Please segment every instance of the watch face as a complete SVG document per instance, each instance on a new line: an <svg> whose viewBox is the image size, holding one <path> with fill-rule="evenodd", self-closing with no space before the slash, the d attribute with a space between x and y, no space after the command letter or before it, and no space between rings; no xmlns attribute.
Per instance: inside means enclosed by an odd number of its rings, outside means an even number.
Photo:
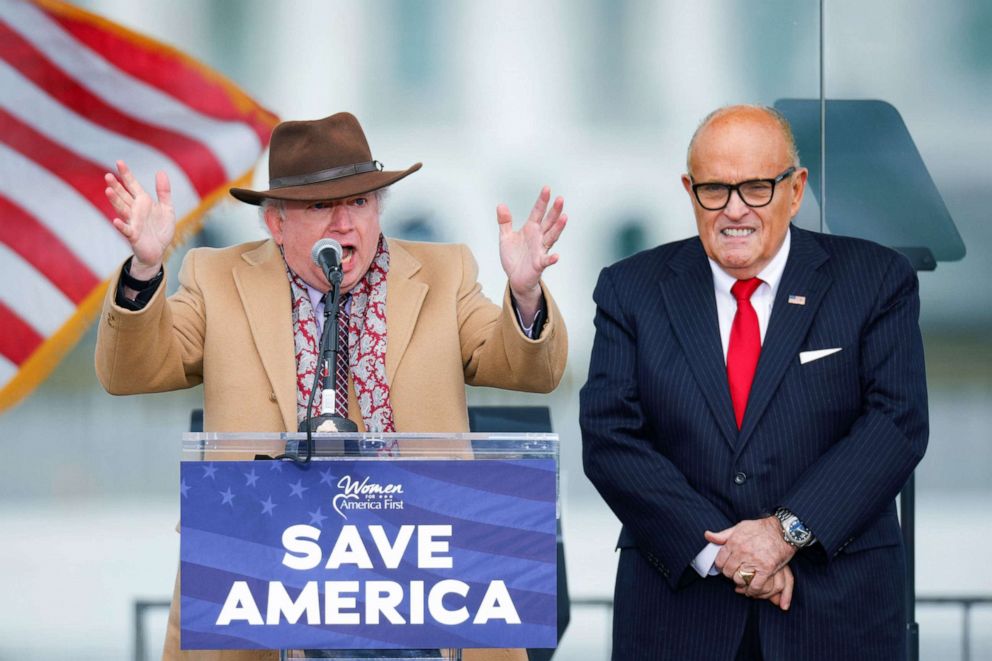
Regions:
<svg viewBox="0 0 992 661"><path fill-rule="evenodd" d="M797 545L800 545L806 542L810 536L809 530L805 528L801 522L797 519L790 523L788 529L789 536L794 540Z"/></svg>

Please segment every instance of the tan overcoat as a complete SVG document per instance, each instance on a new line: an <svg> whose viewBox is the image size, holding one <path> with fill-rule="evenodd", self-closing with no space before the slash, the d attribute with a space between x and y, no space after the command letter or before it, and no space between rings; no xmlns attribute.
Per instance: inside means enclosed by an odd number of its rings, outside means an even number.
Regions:
<svg viewBox="0 0 992 661"><path fill-rule="evenodd" d="M274 241L265 240L221 249L193 249L187 254L179 274L180 290L167 299L162 285L143 311L129 311L113 303L118 281L112 279L101 315L95 359L97 376L108 392L121 395L175 390L204 383L204 430L274 432L291 431L297 428L296 377L290 289L282 258ZM560 313L546 288L547 322L537 340L528 339L520 329L506 289L501 308L482 295L476 262L466 246L389 240L391 266L387 279L386 313L388 329L386 368L396 428L401 432L455 432L469 429L464 384L546 393L558 386L567 357L567 335ZM178 652L178 599L174 597L164 658L245 660L277 658L273 652ZM526 659L522 650L480 650L466 652L466 660ZM350 387L349 415L364 430L354 394Z"/></svg>

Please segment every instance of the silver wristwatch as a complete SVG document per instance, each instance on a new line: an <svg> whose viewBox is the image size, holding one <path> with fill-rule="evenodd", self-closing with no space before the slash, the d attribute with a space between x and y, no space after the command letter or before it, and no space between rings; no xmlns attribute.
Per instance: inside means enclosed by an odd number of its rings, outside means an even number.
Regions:
<svg viewBox="0 0 992 661"><path fill-rule="evenodd" d="M807 547L815 541L815 538L811 532L796 515L786 508L780 508L774 513L781 523L784 540L795 548L800 549Z"/></svg>

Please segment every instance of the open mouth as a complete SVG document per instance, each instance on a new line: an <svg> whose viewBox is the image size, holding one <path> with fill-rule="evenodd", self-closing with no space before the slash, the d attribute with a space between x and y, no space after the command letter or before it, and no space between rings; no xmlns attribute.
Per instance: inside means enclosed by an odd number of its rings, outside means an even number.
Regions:
<svg viewBox="0 0 992 661"><path fill-rule="evenodd" d="M349 265L354 255L354 249L352 246L348 246L342 245L342 266Z"/></svg>
<svg viewBox="0 0 992 661"><path fill-rule="evenodd" d="M724 228L720 233L724 236L731 238L742 238L747 237L754 233L756 229L750 228Z"/></svg>

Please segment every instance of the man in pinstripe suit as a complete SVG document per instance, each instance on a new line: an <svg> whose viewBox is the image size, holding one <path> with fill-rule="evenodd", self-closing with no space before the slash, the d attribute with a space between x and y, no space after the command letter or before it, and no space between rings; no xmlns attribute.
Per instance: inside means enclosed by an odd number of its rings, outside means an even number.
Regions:
<svg viewBox="0 0 992 661"><path fill-rule="evenodd" d="M587 383L580 394L585 471L623 524L614 611L614 659L873 659L905 658L904 556L894 499L926 449L928 426L923 350L918 323L918 282L908 262L898 253L869 242L805 231L790 225L803 199L808 171L800 166L789 124L771 108L736 106L715 111L703 121L690 143L684 186L692 202L699 236L648 250L604 269L596 288L596 335Z"/></svg>

